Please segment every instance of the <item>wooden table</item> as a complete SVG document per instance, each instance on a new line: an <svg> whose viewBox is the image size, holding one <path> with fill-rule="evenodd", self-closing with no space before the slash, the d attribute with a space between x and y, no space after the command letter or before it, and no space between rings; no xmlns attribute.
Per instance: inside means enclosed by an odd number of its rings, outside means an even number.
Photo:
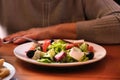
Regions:
<svg viewBox="0 0 120 80"><path fill-rule="evenodd" d="M102 45L107 51L107 56L103 59L102 60L95 63L90 64L82 66L71 67L67 68L56 68L40 66L35 65L25 62L24 62L20 60L14 56L13 49L17 46L13 44L8 44L6 45L2 45L4 46L0 47L0 57L4 58L6 61L7 62L11 63L15 68L16 69L16 73L14 77L18 78L16 79L19 80L120 80L120 45Z"/></svg>

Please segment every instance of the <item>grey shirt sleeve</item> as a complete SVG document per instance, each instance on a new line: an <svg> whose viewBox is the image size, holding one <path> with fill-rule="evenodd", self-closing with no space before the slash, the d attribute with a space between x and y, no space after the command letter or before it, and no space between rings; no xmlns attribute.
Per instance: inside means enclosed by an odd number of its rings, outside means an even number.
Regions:
<svg viewBox="0 0 120 80"><path fill-rule="evenodd" d="M87 21L78 22L76 23L77 25L77 29L78 39L85 39L85 40L97 43L108 44L116 44L120 43L120 6L116 4L113 0L83 0L83 5L86 18Z"/></svg>

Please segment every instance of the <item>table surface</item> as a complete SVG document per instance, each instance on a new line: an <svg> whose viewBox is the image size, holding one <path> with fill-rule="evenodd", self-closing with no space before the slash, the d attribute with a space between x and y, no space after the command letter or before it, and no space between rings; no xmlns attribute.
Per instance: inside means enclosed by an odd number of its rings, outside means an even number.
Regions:
<svg viewBox="0 0 120 80"><path fill-rule="evenodd" d="M100 45L102 46L106 49L107 53L106 57L103 59L99 61L94 63L81 66L69 67L64 68L60 68L40 66L35 65L22 61L15 57L13 52L14 48L18 45L12 44L7 44L0 47L0 57L5 59L5 61L11 64L15 67L16 71L15 75L13 76L17 78L17 80L120 80L120 45Z"/></svg>

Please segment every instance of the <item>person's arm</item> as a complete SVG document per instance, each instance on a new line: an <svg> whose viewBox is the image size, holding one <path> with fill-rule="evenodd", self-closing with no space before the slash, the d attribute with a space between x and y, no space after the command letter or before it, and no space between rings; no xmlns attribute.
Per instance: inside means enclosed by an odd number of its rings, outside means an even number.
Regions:
<svg viewBox="0 0 120 80"><path fill-rule="evenodd" d="M113 0L83 0L83 4L85 12L86 18L89 21L77 22L77 29L78 39L81 39L82 38L87 40L90 41L94 42L99 43L111 44L120 43L120 6L116 4Z"/></svg>
<svg viewBox="0 0 120 80"><path fill-rule="evenodd" d="M61 38L78 39L85 39L85 40L94 42L99 43L110 43L108 44L116 43L120 43L120 12L120 8L116 3L111 0L83 0L83 4L85 12L86 18L88 21L81 21L74 23L67 23L56 25L51 27L43 28L36 28L25 31L22 31L15 34L9 36L5 38L5 40L9 40L17 36L24 36L29 37L31 38L41 40L39 39L57 38ZM21 43L25 41L23 39L19 39L13 42L16 43Z"/></svg>
<svg viewBox="0 0 120 80"><path fill-rule="evenodd" d="M26 40L22 38L18 38L15 37L21 36L28 37L36 40L51 39L59 39L57 38L62 39L76 39L77 38L76 29L76 23L63 23L65 24L60 24L51 26L44 28L33 28L25 31L21 31L10 35L3 39L6 41L8 41L14 38L17 38L13 41L13 43L19 44L25 42Z"/></svg>

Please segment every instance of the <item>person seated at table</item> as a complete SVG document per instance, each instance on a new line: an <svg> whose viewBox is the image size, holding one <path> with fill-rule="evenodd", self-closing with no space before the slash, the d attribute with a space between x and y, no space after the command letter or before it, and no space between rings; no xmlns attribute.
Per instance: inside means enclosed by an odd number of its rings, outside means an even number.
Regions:
<svg viewBox="0 0 120 80"><path fill-rule="evenodd" d="M111 44L119 44L120 42L120 7L117 3L112 0L0 0L0 22L2 26L6 27L7 30L9 35L4 38L5 41L8 41L14 38L19 36L23 36L31 38L36 40L49 39L55 39L59 38L64 39L84 39L87 41L96 42L94 43ZM26 40L19 38L12 42L15 43L19 44L25 42Z"/></svg>

